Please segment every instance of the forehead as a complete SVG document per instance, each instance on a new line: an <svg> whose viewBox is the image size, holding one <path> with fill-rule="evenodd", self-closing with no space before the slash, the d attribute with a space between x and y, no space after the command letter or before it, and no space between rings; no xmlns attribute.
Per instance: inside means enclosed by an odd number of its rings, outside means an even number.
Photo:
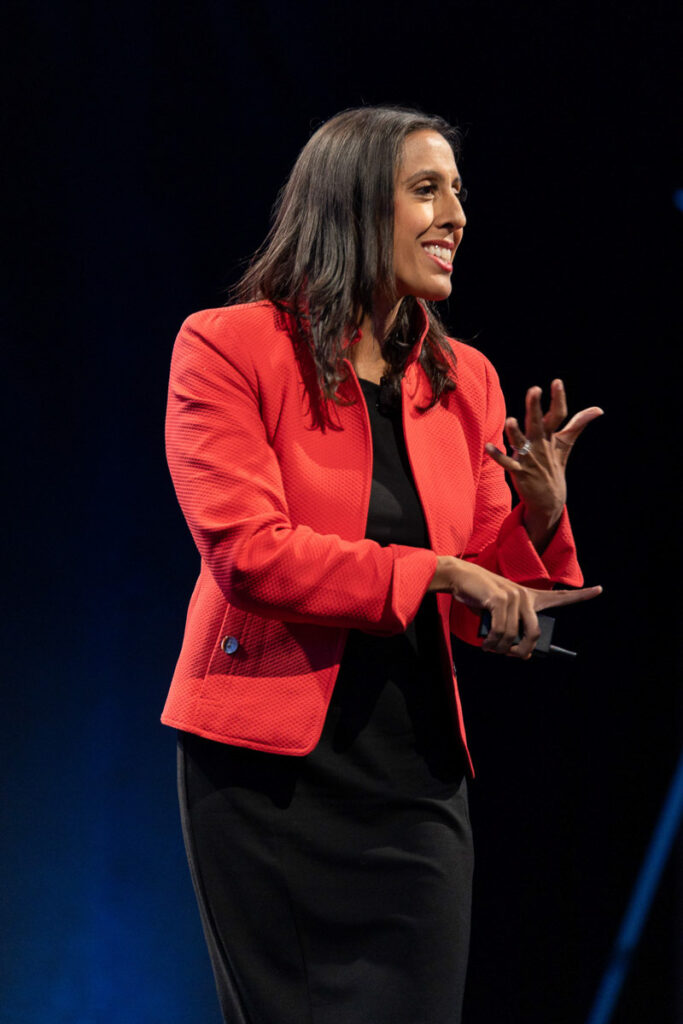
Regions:
<svg viewBox="0 0 683 1024"><path fill-rule="evenodd" d="M449 143L440 133L429 130L421 130L409 134L404 140L398 172L400 179L407 178L421 169L431 169L452 178L458 174L453 152Z"/></svg>

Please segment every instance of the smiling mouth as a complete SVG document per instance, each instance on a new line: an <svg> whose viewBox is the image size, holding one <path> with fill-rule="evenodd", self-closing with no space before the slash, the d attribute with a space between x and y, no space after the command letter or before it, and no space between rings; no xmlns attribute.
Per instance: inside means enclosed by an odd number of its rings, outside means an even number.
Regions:
<svg viewBox="0 0 683 1024"><path fill-rule="evenodd" d="M449 248L435 244L428 244L423 246L424 250L430 255L435 256L443 262L451 264L452 262L452 250Z"/></svg>
<svg viewBox="0 0 683 1024"><path fill-rule="evenodd" d="M451 273L453 269L454 250L452 250L443 246L434 244L422 245L425 252L439 268L442 272Z"/></svg>

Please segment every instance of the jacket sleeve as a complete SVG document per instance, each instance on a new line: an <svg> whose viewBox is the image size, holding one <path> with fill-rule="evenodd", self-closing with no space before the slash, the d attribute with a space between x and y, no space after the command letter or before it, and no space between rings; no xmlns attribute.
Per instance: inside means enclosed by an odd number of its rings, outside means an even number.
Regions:
<svg viewBox="0 0 683 1024"><path fill-rule="evenodd" d="M566 507L551 541L541 556L537 553L523 524L523 507L520 502L511 511L511 494L502 468L486 454L482 447L482 462L476 497L472 532L463 557L517 583L539 589L551 589L554 584L582 586L583 578L577 559L575 544ZM497 374L491 364L486 359L487 395L484 443L490 442L500 449L505 450L504 432L505 405ZM451 629L459 637L471 643L478 643L479 616L454 600L451 615Z"/></svg>
<svg viewBox="0 0 683 1024"><path fill-rule="evenodd" d="M194 314L182 326L173 353L166 425L167 458L178 499L201 556L229 604L267 618L354 628L382 634L401 632L416 614L436 568L436 555L431 551L398 545L381 546L370 540L347 541L334 534L320 534L305 525L291 524L278 459L268 439L260 411L259 382L253 361L253 348L226 322L225 309Z"/></svg>

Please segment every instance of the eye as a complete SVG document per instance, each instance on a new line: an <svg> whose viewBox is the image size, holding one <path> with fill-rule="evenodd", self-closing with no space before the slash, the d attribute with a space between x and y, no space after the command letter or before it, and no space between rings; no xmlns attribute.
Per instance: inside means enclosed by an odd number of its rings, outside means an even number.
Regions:
<svg viewBox="0 0 683 1024"><path fill-rule="evenodd" d="M466 201L468 193L467 189L462 186L458 186L460 187L453 189L456 195L461 203Z"/></svg>
<svg viewBox="0 0 683 1024"><path fill-rule="evenodd" d="M433 195L436 191L436 185L432 183L421 185L416 188L416 194L421 195Z"/></svg>

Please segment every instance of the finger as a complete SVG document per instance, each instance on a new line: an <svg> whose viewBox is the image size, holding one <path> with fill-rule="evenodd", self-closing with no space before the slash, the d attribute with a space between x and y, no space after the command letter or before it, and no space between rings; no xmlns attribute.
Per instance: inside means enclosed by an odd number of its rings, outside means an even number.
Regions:
<svg viewBox="0 0 683 1024"><path fill-rule="evenodd" d="M517 419L513 417L509 417L505 422L505 430L506 438L510 447L520 449L525 443L527 439L519 426Z"/></svg>
<svg viewBox="0 0 683 1024"><path fill-rule="evenodd" d="M519 591L514 591L508 593L505 614L505 627L503 636L497 648L498 653L509 654L520 632L519 599Z"/></svg>
<svg viewBox="0 0 683 1024"><path fill-rule="evenodd" d="M539 386L535 386L528 389L526 396L526 407L525 430L526 437L533 441L545 437L545 432L543 415L541 403L542 390Z"/></svg>
<svg viewBox="0 0 683 1024"><path fill-rule="evenodd" d="M502 594L493 594L485 606L490 613L491 617L491 622L489 631L482 644L482 650L490 652L497 653L505 631L506 619L506 610L504 596Z"/></svg>
<svg viewBox="0 0 683 1024"><path fill-rule="evenodd" d="M546 434L554 433L566 418L568 413L567 407L566 396L564 385L561 379L554 379L551 384L551 400L549 409L544 418L544 427Z"/></svg>
<svg viewBox="0 0 683 1024"><path fill-rule="evenodd" d="M510 649L510 655L526 659L530 658L537 643L541 633L536 614L528 591L522 590L519 606L519 617L522 633L521 643Z"/></svg>
<svg viewBox="0 0 683 1024"><path fill-rule="evenodd" d="M485 452L495 461L505 469L512 473L519 471L520 467L519 461L508 456L491 443L485 445Z"/></svg>
<svg viewBox="0 0 683 1024"><path fill-rule="evenodd" d="M533 608L536 612L548 608L578 603L592 599L600 595L603 588L598 586L573 590L555 590L545 591L531 590Z"/></svg>
<svg viewBox="0 0 683 1024"><path fill-rule="evenodd" d="M499 654L508 654L520 631L519 614L520 596L523 592L521 588L514 587L505 589L501 588L490 597L489 608L491 615L491 623L489 632L482 646L485 650Z"/></svg>

